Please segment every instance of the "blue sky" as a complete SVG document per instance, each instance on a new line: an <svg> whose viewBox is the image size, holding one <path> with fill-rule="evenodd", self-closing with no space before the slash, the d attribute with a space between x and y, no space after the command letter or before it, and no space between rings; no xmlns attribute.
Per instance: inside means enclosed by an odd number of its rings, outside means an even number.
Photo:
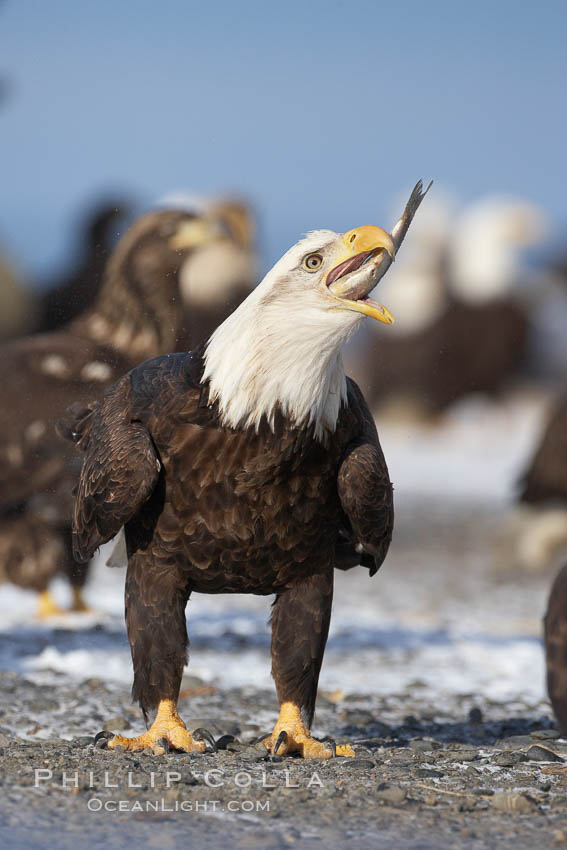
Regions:
<svg viewBox="0 0 567 850"><path fill-rule="evenodd" d="M305 230L322 227L344 230L368 221L387 225L392 202L420 177L434 179L466 202L490 192L520 195L543 205L557 223L567 223L565 153L567 149L567 111L565 102L567 2L420 2L281 2L162 0L101 0L89 4L70 0L8 0L0 5L0 75L10 79L12 92L0 109L0 240L25 269L38 273L63 259L76 211L94 195L114 188L134 194L144 205L171 190L184 189L200 193L234 190L255 201L260 217L263 257L269 263Z"/></svg>

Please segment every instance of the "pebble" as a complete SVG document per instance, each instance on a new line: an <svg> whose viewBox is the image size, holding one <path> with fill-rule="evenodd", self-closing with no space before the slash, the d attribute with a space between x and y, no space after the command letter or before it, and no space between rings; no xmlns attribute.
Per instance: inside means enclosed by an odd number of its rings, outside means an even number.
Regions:
<svg viewBox="0 0 567 850"><path fill-rule="evenodd" d="M441 749L441 744L434 740L419 739L415 739L410 742L410 749L416 752L432 752L430 751Z"/></svg>
<svg viewBox="0 0 567 850"><path fill-rule="evenodd" d="M272 732L265 729L263 734L262 729L256 724L243 724L238 735L238 740L244 743L252 743L260 737L268 737L266 736Z"/></svg>
<svg viewBox="0 0 567 850"><path fill-rule="evenodd" d="M348 709L341 712L340 715L341 721L347 725L360 726L365 727L373 725L375 721L375 717L373 713L365 710L353 709Z"/></svg>
<svg viewBox="0 0 567 850"><path fill-rule="evenodd" d="M532 745L527 751L526 755L529 760L541 762L564 762L563 758L549 748L539 745Z"/></svg>
<svg viewBox="0 0 567 850"><path fill-rule="evenodd" d="M29 702L26 706L26 710L36 713L55 711L59 709L59 703L57 700L45 699L36 699Z"/></svg>
<svg viewBox="0 0 567 850"><path fill-rule="evenodd" d="M92 677L85 680L82 684L92 691L100 689L105 687L105 683L99 678L95 677Z"/></svg>
<svg viewBox="0 0 567 850"><path fill-rule="evenodd" d="M513 749L525 749L533 744L533 739L528 735L516 735L503 738L496 742L495 746L499 749L504 749L508 750Z"/></svg>
<svg viewBox="0 0 567 850"><path fill-rule="evenodd" d="M359 758L355 757L355 758L350 757L350 758L341 759L341 766L346 769L357 771L359 770L364 771L375 770L375 763L369 759Z"/></svg>
<svg viewBox="0 0 567 850"><path fill-rule="evenodd" d="M122 731L129 728L130 724L127 718L123 716L116 716L108 719L104 722L102 726L102 730L111 732L118 731Z"/></svg>
<svg viewBox="0 0 567 850"><path fill-rule="evenodd" d="M466 812L473 811L476 806L478 801L471 797L466 797L460 799L452 805L452 809L457 815L462 812Z"/></svg>
<svg viewBox="0 0 567 850"><path fill-rule="evenodd" d="M453 760L460 762L471 762L476 760L479 758L479 754L478 750L474 749L463 749L465 748L457 750L452 756Z"/></svg>
<svg viewBox="0 0 567 850"><path fill-rule="evenodd" d="M380 801L391 804L398 805L404 802L407 797L407 792L401 787L393 785L388 785L385 783L381 783L378 787L376 794L376 798Z"/></svg>
<svg viewBox="0 0 567 850"><path fill-rule="evenodd" d="M558 730L554 729L539 729L531 732L529 736L536 739L545 740L554 740L560 738L561 734Z"/></svg>
<svg viewBox="0 0 567 850"><path fill-rule="evenodd" d="M93 744L94 740L93 736L80 736L73 739L71 743L73 747L84 748Z"/></svg>
<svg viewBox="0 0 567 850"><path fill-rule="evenodd" d="M522 762L527 761L527 757L524 752L513 751L497 752L491 759L492 764L502 767L513 767Z"/></svg>
<svg viewBox="0 0 567 850"><path fill-rule="evenodd" d="M495 794L491 801L492 806L496 809L503 812L526 814L535 812L537 809L537 804L525 794L500 792Z"/></svg>
<svg viewBox="0 0 567 850"><path fill-rule="evenodd" d="M260 761L264 759L268 755L268 751L264 747L262 751L257 748L253 746L243 746L238 752L238 758L248 761Z"/></svg>
<svg viewBox="0 0 567 850"><path fill-rule="evenodd" d="M420 778L442 778L445 774L445 772L436 769L426 768L417 768L415 771L415 775Z"/></svg>
<svg viewBox="0 0 567 850"><path fill-rule="evenodd" d="M356 692L352 692L345 695L343 702L365 702L367 699L367 694L363 693Z"/></svg>

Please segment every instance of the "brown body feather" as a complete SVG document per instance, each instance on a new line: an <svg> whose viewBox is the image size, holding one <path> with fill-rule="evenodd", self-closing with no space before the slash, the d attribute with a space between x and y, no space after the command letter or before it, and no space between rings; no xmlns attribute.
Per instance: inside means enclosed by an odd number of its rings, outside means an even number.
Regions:
<svg viewBox="0 0 567 850"><path fill-rule="evenodd" d="M297 700L310 722L329 623L336 547L346 540L360 545L379 567L390 544L393 521L392 488L374 424L359 389L349 380L348 403L341 410L335 431L324 444L314 439L312 427L299 428L277 414L273 431L262 421L258 430L223 428L215 405L208 407L208 385L201 385L203 348L190 353L152 359L133 370L110 389L103 403L78 425L80 446L86 451L74 512L74 548L77 558L90 559L95 549L125 525L128 559L126 617L134 664L134 695L146 711L163 699L176 699L186 657L187 639L184 610L190 592L276 594L272 625L273 671L280 701Z"/></svg>

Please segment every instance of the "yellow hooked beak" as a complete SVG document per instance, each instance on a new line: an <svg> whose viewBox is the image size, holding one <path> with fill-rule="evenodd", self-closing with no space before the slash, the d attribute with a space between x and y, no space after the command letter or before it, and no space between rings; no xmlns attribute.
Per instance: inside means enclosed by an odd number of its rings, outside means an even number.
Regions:
<svg viewBox="0 0 567 850"><path fill-rule="evenodd" d="M219 238L219 229L217 223L211 219L199 217L183 221L169 240L169 244L172 249L176 251L188 250Z"/></svg>
<svg viewBox="0 0 567 850"><path fill-rule="evenodd" d="M362 285L349 274L356 271L374 256L379 256L382 250L386 251L393 261L395 257L395 246L391 235L378 226L366 225L350 230L342 236L345 250L341 254L338 261L326 276L324 285L328 294L347 308L361 313L387 324L392 324L394 319L391 313L383 306L366 297L374 286L371 274Z"/></svg>
<svg viewBox="0 0 567 850"><path fill-rule="evenodd" d="M372 225L366 225L351 230L343 235L343 241L351 254L357 254L362 252L379 250L381 248L387 251L391 258L395 260L395 247L391 235L380 227Z"/></svg>

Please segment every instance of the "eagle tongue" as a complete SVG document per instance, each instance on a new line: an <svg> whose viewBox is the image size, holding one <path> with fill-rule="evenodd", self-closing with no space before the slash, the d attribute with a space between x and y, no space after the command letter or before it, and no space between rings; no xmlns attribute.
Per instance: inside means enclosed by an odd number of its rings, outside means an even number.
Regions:
<svg viewBox="0 0 567 850"><path fill-rule="evenodd" d="M360 268L364 263L376 250L372 250L357 254L341 263L330 271L327 277L326 282L327 287L331 288L332 284L337 280L347 274Z"/></svg>

